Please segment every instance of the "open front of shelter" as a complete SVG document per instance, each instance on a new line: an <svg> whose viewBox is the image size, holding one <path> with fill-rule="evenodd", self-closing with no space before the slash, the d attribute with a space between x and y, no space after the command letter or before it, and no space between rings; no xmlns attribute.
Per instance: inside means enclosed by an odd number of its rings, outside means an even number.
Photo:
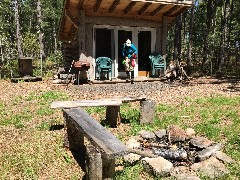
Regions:
<svg viewBox="0 0 240 180"><path fill-rule="evenodd" d="M90 66L88 70L87 78L91 80L98 79L101 74L99 74L96 65L96 59L100 57L106 57L111 59L111 72L106 71L114 78L124 78L126 75L123 63L122 62L124 58L121 53L123 45L127 39L131 40L138 50L134 75L135 77L140 76L151 77L151 62L149 58L149 55L156 52L164 56L167 52L167 33L169 28L174 24L176 17L185 11L193 5L193 0L133 0L65 0L60 24L58 37L63 43L64 51L65 67L71 67L73 60L85 61L89 62Z"/></svg>

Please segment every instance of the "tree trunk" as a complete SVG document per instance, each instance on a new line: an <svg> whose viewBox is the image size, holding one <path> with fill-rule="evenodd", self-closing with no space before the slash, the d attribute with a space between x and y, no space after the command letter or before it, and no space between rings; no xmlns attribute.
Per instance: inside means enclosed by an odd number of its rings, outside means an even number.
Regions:
<svg viewBox="0 0 240 180"><path fill-rule="evenodd" d="M227 20L229 16L229 8L230 10L229 4L230 6L229 0L226 0L225 2L225 6L224 4L222 10L221 27L221 33L222 31L221 37L220 56L217 72L218 75L222 75L223 74L224 66L226 58L226 49L227 33L228 29L227 24Z"/></svg>
<svg viewBox="0 0 240 180"><path fill-rule="evenodd" d="M41 4L40 0L38 0L37 5L37 16L39 28L39 38L38 36L40 48L40 53L41 57L45 58L46 57L44 49L43 39L42 26L42 19L41 8Z"/></svg>
<svg viewBox="0 0 240 180"><path fill-rule="evenodd" d="M16 31L16 37L17 43L18 57L21 57L19 58L23 57L22 47L21 38L20 26L19 19L19 4L18 0L15 0L15 15Z"/></svg>
<svg viewBox="0 0 240 180"><path fill-rule="evenodd" d="M208 0L207 3L207 14L206 25L206 29L203 29L204 32L203 33L204 39L203 44L204 42L203 47L203 59L202 66L201 68L204 73L205 69L205 65L209 62L209 56L210 52L209 47L209 36L211 29L212 25L212 21L215 13L215 9L212 9L217 7L213 7L214 5L213 6L213 2L212 0Z"/></svg>

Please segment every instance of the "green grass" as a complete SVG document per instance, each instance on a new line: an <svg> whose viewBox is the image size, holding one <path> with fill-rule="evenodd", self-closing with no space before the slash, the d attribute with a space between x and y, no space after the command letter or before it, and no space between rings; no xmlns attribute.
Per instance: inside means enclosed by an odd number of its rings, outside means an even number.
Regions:
<svg viewBox="0 0 240 180"><path fill-rule="evenodd" d="M62 91L51 90L45 91L39 90L28 94L14 96L8 103L0 101L0 138L0 179L81 179L83 174L78 165L70 153L63 146L63 140L65 133L64 129L51 130L53 126L63 126L63 119L61 110L53 110L49 108L52 101L67 100L70 98ZM139 125L139 107L133 107L130 103L121 105L121 117L129 127L115 136L123 140L135 135L142 129L153 131L159 129L166 128L174 124L178 125L184 128L190 127L194 128L198 135L205 136L210 139L224 144L224 152L238 162L240 161L240 97L225 97L215 96L217 97L193 99L186 97L185 100L189 105L182 104L174 105L159 104L156 108L156 115L153 123L148 125ZM145 173L141 164L131 165L124 164L123 170L116 173L115 180L155 179ZM224 179L240 179L240 167L239 163L235 163L228 166L230 173L222 178ZM98 114L101 122L105 119L106 107L93 107L84 109L90 114ZM201 179L208 179L206 176Z"/></svg>
<svg viewBox="0 0 240 180"><path fill-rule="evenodd" d="M0 135L1 139L0 148L0 179L59 179L57 178L66 179L81 179L83 173L74 159L69 153L69 151L63 147L63 140L65 133L63 128L54 130L50 130L53 125L61 127L63 124L63 118L61 110L53 110L49 108L52 101L59 100L65 100L69 97L63 92L54 90L44 91L39 90L28 94L20 95L11 98L8 103L0 102Z"/></svg>

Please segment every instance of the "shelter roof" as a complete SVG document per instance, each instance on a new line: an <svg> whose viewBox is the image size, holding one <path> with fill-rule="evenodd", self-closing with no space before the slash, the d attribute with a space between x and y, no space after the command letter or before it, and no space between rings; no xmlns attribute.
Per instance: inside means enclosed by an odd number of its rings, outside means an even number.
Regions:
<svg viewBox="0 0 240 180"><path fill-rule="evenodd" d="M144 20L155 22L162 22L162 16L166 16L169 17L169 20L172 21L180 14L184 12L185 10L193 5L193 0L64 0L63 10L59 30L59 39L69 41L72 37L73 28L77 28L79 23L78 16L80 10L84 10L86 17L112 17L129 19Z"/></svg>

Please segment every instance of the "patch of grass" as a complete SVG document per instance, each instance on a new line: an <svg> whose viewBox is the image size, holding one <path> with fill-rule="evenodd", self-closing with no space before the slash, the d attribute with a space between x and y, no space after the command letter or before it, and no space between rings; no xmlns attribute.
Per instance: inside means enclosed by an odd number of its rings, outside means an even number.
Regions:
<svg viewBox="0 0 240 180"><path fill-rule="evenodd" d="M37 114L41 116L46 116L50 115L54 113L54 110L49 108L50 107L41 106L43 107L41 107L37 110Z"/></svg>
<svg viewBox="0 0 240 180"><path fill-rule="evenodd" d="M0 122L0 125L6 126L13 125L17 128L20 129L18 128L23 128L25 127L24 124L26 121L31 121L32 116L28 113L24 113L24 112L20 114L11 114L13 115L9 117L11 118L2 119Z"/></svg>
<svg viewBox="0 0 240 180"><path fill-rule="evenodd" d="M115 176L114 179L117 180L130 180L141 179L141 175L143 171L143 166L140 164L139 164L132 166L128 166L124 167L124 170L122 171L118 171Z"/></svg>

